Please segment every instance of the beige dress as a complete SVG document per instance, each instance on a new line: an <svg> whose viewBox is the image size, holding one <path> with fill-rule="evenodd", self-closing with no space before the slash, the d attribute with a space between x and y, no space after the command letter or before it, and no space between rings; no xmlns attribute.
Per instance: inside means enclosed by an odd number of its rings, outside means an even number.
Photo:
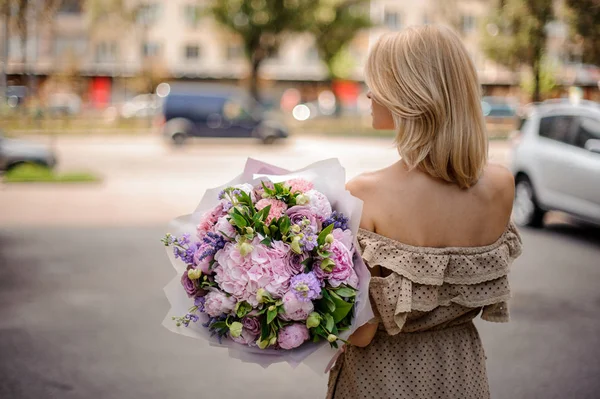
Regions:
<svg viewBox="0 0 600 399"><path fill-rule="evenodd" d="M507 276L511 263L521 252L521 238L512 223L494 244L478 247L442 248L417 247L404 244L365 230L359 230L358 239L363 258L369 267L380 266L392 273L385 277L373 277L370 286L371 302L376 315L373 322L379 322L379 329L370 345L364 348L349 346L330 372L327 399L392 398L455 399L490 398L485 363L486 359L479 335L472 321L479 313L484 321L507 322L509 318L507 304L510 294Z"/></svg>

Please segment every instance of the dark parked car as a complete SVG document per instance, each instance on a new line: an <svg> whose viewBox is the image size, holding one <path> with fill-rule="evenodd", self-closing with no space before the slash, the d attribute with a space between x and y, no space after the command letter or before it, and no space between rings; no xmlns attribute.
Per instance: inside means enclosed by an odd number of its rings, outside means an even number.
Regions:
<svg viewBox="0 0 600 399"><path fill-rule="evenodd" d="M0 171L6 171L21 164L29 163L33 163L52 168L56 165L56 157L49 149L41 145L20 140L7 138L5 138L0 131Z"/></svg>
<svg viewBox="0 0 600 399"><path fill-rule="evenodd" d="M286 127L243 91L233 87L203 84L197 85L190 84L183 86L172 86L164 101L162 111L163 134L179 145L184 144L190 137L249 138L256 138L267 144L288 136L288 131Z"/></svg>

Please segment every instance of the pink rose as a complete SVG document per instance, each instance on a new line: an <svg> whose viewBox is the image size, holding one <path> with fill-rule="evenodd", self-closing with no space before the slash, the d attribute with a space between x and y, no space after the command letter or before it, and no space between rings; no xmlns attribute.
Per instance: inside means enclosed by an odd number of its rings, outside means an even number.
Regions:
<svg viewBox="0 0 600 399"><path fill-rule="evenodd" d="M311 337L308 330L304 323L294 323L282 328L279 332L277 341L279 346L283 349L292 349L298 347Z"/></svg>
<svg viewBox="0 0 600 399"><path fill-rule="evenodd" d="M311 226L315 227L315 230L319 230L319 221L316 215L310 207L306 206L301 206L297 205L290 208L286 211L286 213L290 219L292 225L293 224L302 225L304 219L309 220Z"/></svg>
<svg viewBox="0 0 600 399"><path fill-rule="evenodd" d="M285 312L283 319L289 320L302 321L307 319L309 314L314 310L314 306L312 301L301 301L297 298L296 294L292 291L288 291L283 297L283 305Z"/></svg>
<svg viewBox="0 0 600 399"><path fill-rule="evenodd" d="M325 195L315 190L311 190L305 193L309 198L309 201L307 205L320 221L324 221L330 217L332 212L331 204Z"/></svg>
<svg viewBox="0 0 600 399"><path fill-rule="evenodd" d="M220 234L224 234L228 237L231 238L235 238L238 234L234 226L228 221L227 216L222 216L224 217L219 218L214 227L214 229L215 233Z"/></svg>
<svg viewBox="0 0 600 399"><path fill-rule="evenodd" d="M224 210L223 203L219 203L216 207L211 210L206 212L203 214L197 227L197 236L200 238L213 229L214 226L220 217L226 215L226 211Z"/></svg>
<svg viewBox="0 0 600 399"><path fill-rule="evenodd" d="M204 309L205 313L212 317L217 317L223 314L227 314L231 312L235 308L236 302L235 298L228 296L221 291L217 290L212 290L205 296Z"/></svg>
<svg viewBox="0 0 600 399"><path fill-rule="evenodd" d="M349 249L339 241L334 241L330 247L330 251L332 254L331 259L335 262L335 266L329 276L329 282L334 288L342 284L346 284L357 289L358 285L358 278L354 270L352 255Z"/></svg>
<svg viewBox="0 0 600 399"><path fill-rule="evenodd" d="M284 184L290 188L290 192L293 194L298 192L303 193L313 189L314 187L313 183L310 182L304 179L293 179L289 180Z"/></svg>
<svg viewBox="0 0 600 399"><path fill-rule="evenodd" d="M279 218L283 215L287 208L287 205L282 201L276 199L270 198L262 199L255 204L256 209L260 211L261 210L270 205L271 207L265 223L269 225L273 219Z"/></svg>
<svg viewBox="0 0 600 399"><path fill-rule="evenodd" d="M244 329L245 329L250 333L256 335L260 334L261 329L260 322L257 318L253 317L251 317L245 316L241 321Z"/></svg>

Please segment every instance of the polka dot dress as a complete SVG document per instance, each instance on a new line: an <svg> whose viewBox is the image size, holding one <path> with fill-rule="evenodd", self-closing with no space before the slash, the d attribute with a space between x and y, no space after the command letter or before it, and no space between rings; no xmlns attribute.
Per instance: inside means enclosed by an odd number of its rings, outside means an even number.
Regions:
<svg viewBox="0 0 600 399"><path fill-rule="evenodd" d="M364 348L349 346L331 371L327 399L389 398L446 399L490 398L485 363L485 356L478 333L472 321L479 313L484 320L499 322L509 321L507 304L510 294L507 276L510 264L521 253L521 238L512 223L499 240L490 246L458 248L430 248L409 246L365 230L359 230L358 239L364 260L369 267L380 266L386 271L386 277L372 277L369 293L376 318L370 322L379 323L379 329L371 344Z"/></svg>

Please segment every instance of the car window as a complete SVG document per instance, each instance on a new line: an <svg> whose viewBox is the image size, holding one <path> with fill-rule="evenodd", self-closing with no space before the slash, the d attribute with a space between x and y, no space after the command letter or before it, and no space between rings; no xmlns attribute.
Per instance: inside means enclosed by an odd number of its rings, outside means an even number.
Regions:
<svg viewBox="0 0 600 399"><path fill-rule="evenodd" d="M253 117L249 111L247 105L242 103L242 101L234 100L230 100L225 103L223 109L223 113L225 117L229 120L234 121L249 121L253 120Z"/></svg>
<svg viewBox="0 0 600 399"><path fill-rule="evenodd" d="M588 140L593 139L600 140L600 120L592 118L585 116L579 118L578 128L574 137L573 144L581 148L585 148L585 145Z"/></svg>
<svg viewBox="0 0 600 399"><path fill-rule="evenodd" d="M539 136L569 144L573 144L573 134L576 133L577 117L565 115L558 116L551 116L540 118Z"/></svg>

